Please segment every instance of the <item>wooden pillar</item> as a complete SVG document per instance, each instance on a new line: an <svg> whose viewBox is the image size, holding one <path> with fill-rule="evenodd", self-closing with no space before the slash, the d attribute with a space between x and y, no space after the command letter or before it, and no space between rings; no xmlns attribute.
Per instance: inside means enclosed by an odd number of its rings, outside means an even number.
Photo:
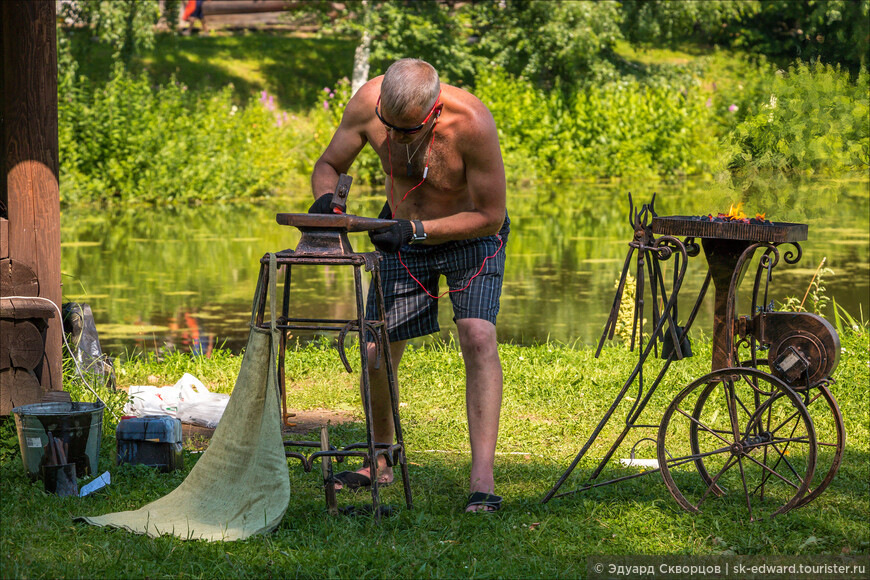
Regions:
<svg viewBox="0 0 870 580"><path fill-rule="evenodd" d="M0 149L5 177L0 185L0 210L8 219L8 257L30 268L36 273L39 296L49 300L59 307L61 303L60 250L60 231L57 84L56 11L55 0L1 0L0 5L0 118ZM44 392L62 389L61 351L62 333L62 319L56 315L50 319L46 339L46 349L41 374L41 385ZM39 392L31 402L39 402L42 396Z"/></svg>

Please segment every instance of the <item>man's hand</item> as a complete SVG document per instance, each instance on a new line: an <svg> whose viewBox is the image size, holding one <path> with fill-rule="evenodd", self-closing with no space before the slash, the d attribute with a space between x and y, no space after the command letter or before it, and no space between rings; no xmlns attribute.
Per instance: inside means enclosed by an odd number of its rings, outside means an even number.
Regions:
<svg viewBox="0 0 870 580"><path fill-rule="evenodd" d="M395 253L400 249L402 245L409 243L413 238L413 233L414 229L412 224L409 220L399 219L394 225L369 232L369 236L372 242L378 250L390 253Z"/></svg>
<svg viewBox="0 0 870 580"><path fill-rule="evenodd" d="M317 198L311 206L308 211L309 214L333 214L334 212L331 206L333 198L333 193L328 193Z"/></svg>

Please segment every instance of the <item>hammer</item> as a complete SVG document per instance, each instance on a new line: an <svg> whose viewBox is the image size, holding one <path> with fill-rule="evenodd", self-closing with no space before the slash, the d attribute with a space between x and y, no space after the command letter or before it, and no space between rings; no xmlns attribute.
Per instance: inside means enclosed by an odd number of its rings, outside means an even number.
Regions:
<svg viewBox="0 0 870 580"><path fill-rule="evenodd" d="M346 174L341 173L339 178L330 206L334 214L342 214L346 212L346 202L353 179L353 178Z"/></svg>

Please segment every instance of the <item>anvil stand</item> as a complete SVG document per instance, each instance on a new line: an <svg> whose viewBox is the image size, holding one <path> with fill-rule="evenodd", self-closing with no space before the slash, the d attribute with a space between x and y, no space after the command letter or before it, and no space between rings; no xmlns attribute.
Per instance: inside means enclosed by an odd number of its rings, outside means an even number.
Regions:
<svg viewBox="0 0 870 580"><path fill-rule="evenodd" d="M279 224L297 227L303 234L295 250L284 250L276 254L277 266L285 267L281 313L277 324L281 337L278 364L278 379L281 401L283 426L288 426L285 381L285 354L288 331L297 330L338 332L338 348L340 357L347 371L353 372L345 354L344 341L349 332L356 332L359 337L361 366L361 392L366 425L367 440L338 449L329 445L325 427L321 431L321 441L284 441L285 448L308 447L321 449L309 455L287 449L284 455L300 460L306 473L311 471L314 459L321 459L327 505L330 514L338 513L332 471L332 458L339 462L350 456L362 457L371 468L372 513L378 521L382 511L389 511L380 507L377 458L384 456L388 466L400 466L407 508L413 508L405 449L398 409L398 386L391 359L379 267L380 257L376 252L354 253L346 233L374 230L392 225L393 221L346 215L281 213L275 217ZM296 318L290 316L291 273L293 265L334 266L348 265L354 267L356 317L351 319ZM374 438L369 376L370 362L365 344L374 341L378 353L373 364L376 370L382 364L386 364L391 407L397 442L376 442ZM268 321L264 321L269 273L269 254L261 259L258 305L256 324L261 328L269 328ZM361 267L371 273L376 295L377 320L366 320ZM346 512L353 513L352 505Z"/></svg>

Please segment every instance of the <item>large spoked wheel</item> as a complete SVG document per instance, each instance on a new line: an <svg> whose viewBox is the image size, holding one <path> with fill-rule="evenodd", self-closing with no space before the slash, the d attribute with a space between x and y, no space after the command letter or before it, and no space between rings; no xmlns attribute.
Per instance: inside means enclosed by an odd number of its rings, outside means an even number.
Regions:
<svg viewBox="0 0 870 580"><path fill-rule="evenodd" d="M813 420L817 441L817 458L815 474L807 493L798 503L795 507L803 507L818 497L829 485L836 475L841 464L846 440L845 428L842 414L834 397L827 386L823 385L812 389L806 394L805 405Z"/></svg>
<svg viewBox="0 0 870 580"><path fill-rule="evenodd" d="M666 411L659 429L657 445L658 459L665 484L679 505L690 512L699 512L711 500L748 509L750 521L773 516L795 508L810 489L816 463L817 443L814 425L801 398L783 382L769 374L750 368L729 368L715 371L691 383L675 398Z"/></svg>
<svg viewBox="0 0 870 580"><path fill-rule="evenodd" d="M806 494L795 507L803 507L818 497L830 484L838 472L841 463L846 441L845 427L842 415L836 400L828 387L829 381L825 381L809 389L795 390L801 397L813 421L817 439L817 459L814 477ZM741 367L756 368L760 365L770 365L765 358L741 362Z"/></svg>

